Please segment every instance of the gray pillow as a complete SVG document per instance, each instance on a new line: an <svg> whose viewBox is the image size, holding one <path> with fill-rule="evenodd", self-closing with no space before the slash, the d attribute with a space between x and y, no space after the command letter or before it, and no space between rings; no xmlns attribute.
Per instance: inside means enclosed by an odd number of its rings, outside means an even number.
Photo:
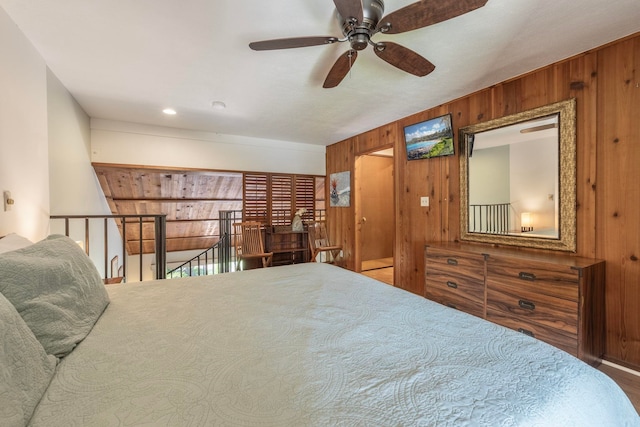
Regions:
<svg viewBox="0 0 640 427"><path fill-rule="evenodd" d="M4 427L26 426L35 408L49 384L55 370L56 358L46 354L42 346L11 303L0 294L0 422Z"/></svg>
<svg viewBox="0 0 640 427"><path fill-rule="evenodd" d="M33 244L30 240L24 237L14 233L11 233L1 238L0 239L0 253L8 252L22 248Z"/></svg>
<svg viewBox="0 0 640 427"><path fill-rule="evenodd" d="M61 235L52 235L44 240L22 249L0 254L0 291L15 307L42 345L47 353L59 357L64 357L87 335L110 301L100 276L91 260L73 240Z"/></svg>

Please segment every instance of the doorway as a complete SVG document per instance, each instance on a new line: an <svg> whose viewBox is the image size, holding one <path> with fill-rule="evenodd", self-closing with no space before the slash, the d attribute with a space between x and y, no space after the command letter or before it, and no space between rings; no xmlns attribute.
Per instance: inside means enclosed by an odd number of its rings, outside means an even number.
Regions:
<svg viewBox="0 0 640 427"><path fill-rule="evenodd" d="M356 241L357 249L356 264L360 271L377 278L387 283L393 284L394 245L395 231L394 208L395 204L394 181L394 169L393 148L356 157L355 172L356 198Z"/></svg>

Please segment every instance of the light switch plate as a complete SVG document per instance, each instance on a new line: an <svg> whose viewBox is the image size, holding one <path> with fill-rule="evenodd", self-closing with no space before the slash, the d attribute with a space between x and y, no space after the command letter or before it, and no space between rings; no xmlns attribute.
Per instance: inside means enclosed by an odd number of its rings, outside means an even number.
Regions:
<svg viewBox="0 0 640 427"><path fill-rule="evenodd" d="M424 196L426 197L420 197L420 205L423 207L428 207L429 205L429 197Z"/></svg>

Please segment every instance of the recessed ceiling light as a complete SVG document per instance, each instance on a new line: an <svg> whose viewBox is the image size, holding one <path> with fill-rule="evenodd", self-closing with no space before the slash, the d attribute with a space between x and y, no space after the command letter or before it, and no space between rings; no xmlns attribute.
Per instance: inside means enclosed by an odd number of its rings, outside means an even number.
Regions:
<svg viewBox="0 0 640 427"><path fill-rule="evenodd" d="M226 105L224 102L220 101L212 101L211 104L212 108L219 110L223 110L226 109Z"/></svg>
<svg viewBox="0 0 640 427"><path fill-rule="evenodd" d="M176 110L175 110L171 108L165 108L163 111L164 114L171 115L175 115L177 114Z"/></svg>

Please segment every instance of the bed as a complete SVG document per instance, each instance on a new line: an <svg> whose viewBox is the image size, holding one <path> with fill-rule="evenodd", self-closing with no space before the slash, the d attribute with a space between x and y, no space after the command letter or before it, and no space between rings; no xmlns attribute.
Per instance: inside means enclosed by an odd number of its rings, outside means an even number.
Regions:
<svg viewBox="0 0 640 427"><path fill-rule="evenodd" d="M70 239L53 235L43 241L0 254L0 314L2 321L0 356L0 426L517 426L640 426L640 418L622 390L604 374L562 351L537 340L347 270L327 264L309 263L201 277L104 286L87 257ZM46 315L32 312L44 299ZM44 333L39 323L57 325ZM45 290L41 297L28 288Z"/></svg>

